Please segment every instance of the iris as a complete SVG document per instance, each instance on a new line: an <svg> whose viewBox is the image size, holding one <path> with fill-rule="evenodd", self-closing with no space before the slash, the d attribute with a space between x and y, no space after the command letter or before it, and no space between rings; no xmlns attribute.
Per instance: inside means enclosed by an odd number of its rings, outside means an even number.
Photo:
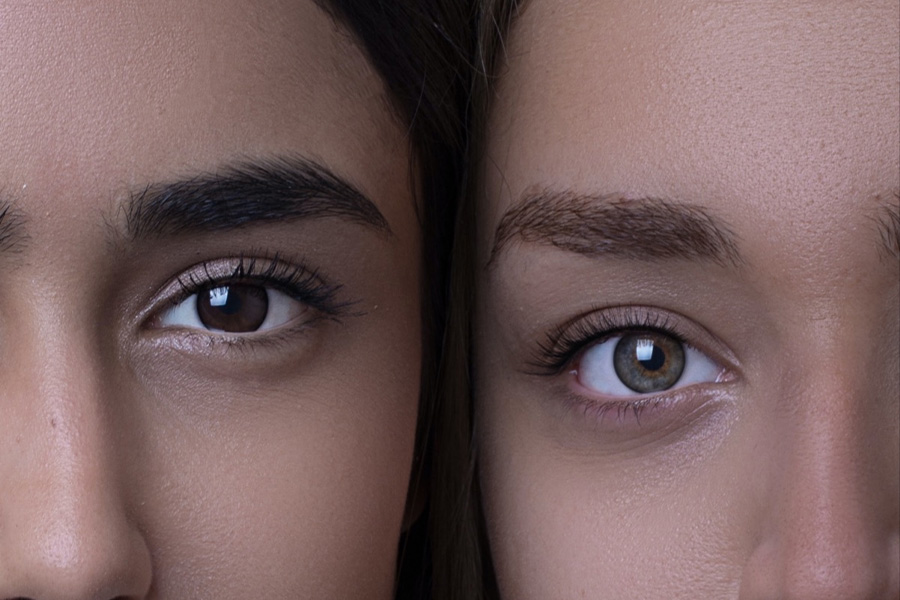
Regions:
<svg viewBox="0 0 900 600"><path fill-rule="evenodd" d="M640 393L651 393L665 390L671 387L680 379L685 367L685 354L683 346L677 339L662 333L645 331L637 333L623 335L616 345L613 356L613 363L617 376L630 389Z"/></svg>
<svg viewBox="0 0 900 600"><path fill-rule="evenodd" d="M263 286L238 284L212 288L198 294L197 311L200 320L208 329L236 333L257 331L263 324L269 311L269 300L267 291Z"/></svg>

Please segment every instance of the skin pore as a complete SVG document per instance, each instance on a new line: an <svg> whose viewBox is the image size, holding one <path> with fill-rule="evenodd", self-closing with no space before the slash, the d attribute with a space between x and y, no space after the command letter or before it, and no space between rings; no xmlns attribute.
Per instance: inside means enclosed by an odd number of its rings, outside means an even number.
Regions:
<svg viewBox="0 0 900 600"><path fill-rule="evenodd" d="M390 598L414 444L420 366L420 233L410 181L407 130L395 117L383 84L349 34L312 2L230 0L209 4L167 1L149 3L1 4L0 12L0 327L0 480L0 598Z"/></svg>
<svg viewBox="0 0 900 600"><path fill-rule="evenodd" d="M769 598L816 599L896 598L900 593L900 349L900 27L897 2L714 2L531 0L516 19L506 41L488 125L479 202L475 362L479 470L491 555L503 598ZM674 377L661 384L642 371L651 372Z"/></svg>

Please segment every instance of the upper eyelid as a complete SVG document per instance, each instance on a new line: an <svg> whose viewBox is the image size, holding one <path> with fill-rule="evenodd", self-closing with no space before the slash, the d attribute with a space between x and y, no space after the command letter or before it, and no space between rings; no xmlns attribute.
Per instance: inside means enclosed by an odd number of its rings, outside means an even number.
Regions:
<svg viewBox="0 0 900 600"><path fill-rule="evenodd" d="M640 319L634 318L636 313L645 307L622 306L618 307L595 308L586 311L556 327L546 334L539 346L539 351L534 366L547 371L553 371L544 359L551 357L558 360L560 370L578 352L585 346L603 341L629 329L648 329L660 331L679 338L678 332L668 325L664 316L653 310L644 311ZM569 347L573 342L580 346L573 351ZM584 328L582 335L572 331ZM599 319L603 323L587 322ZM562 361L564 354L569 355ZM663 320L658 319L663 316Z"/></svg>
<svg viewBox="0 0 900 600"><path fill-rule="evenodd" d="M195 279L196 270L189 270L179 275L176 279L183 289L182 299L197 292L204 287L217 284L237 281L244 282L251 282L255 281L266 282L268 286L277 286L277 282L270 279L274 271L265 270L261 273L250 270L242 273L243 264L238 264L230 274L226 272L222 274L211 274L208 269L209 263L203 263L204 273L204 279ZM314 271L305 271L313 278L318 279L318 274ZM189 283L185 284L183 276L189 277ZM326 281L321 282L326 285Z"/></svg>
<svg viewBox="0 0 900 600"><path fill-rule="evenodd" d="M294 261L274 255L266 257L264 253L259 256L243 255L219 258L199 262L171 277L159 290L154 293L145 307L138 315L138 322L145 323L152 319L160 310L184 300L204 286L239 279L245 281L266 281L267 285L285 288L272 281L267 281L266 277L275 275L279 265L317 281L324 289L323 293L334 294L343 287L330 282L322 276L318 270L308 267L301 261ZM347 307L355 302L341 302L336 305L335 315ZM243 263L254 265L253 269L239 269ZM287 294L291 289L280 289ZM185 287L186 276L190 283ZM203 274L198 277L198 272Z"/></svg>
<svg viewBox="0 0 900 600"><path fill-rule="evenodd" d="M663 332L696 349L730 370L740 374L740 362L732 350L716 336L691 319L673 311L656 307L635 305L631 306L593 307L555 328L547 340L554 344L551 348L559 349L558 345L560 340L575 327L583 326L591 319L603 319L602 331L598 330L596 335L583 342L570 353L565 363L559 365L561 371L573 358L587 346L628 330L651 329ZM555 373L547 361L544 352L547 346L542 345L531 361L530 367L537 368L539 372L525 371L529 374L545 375ZM641 319L634 319L635 315L641 315Z"/></svg>

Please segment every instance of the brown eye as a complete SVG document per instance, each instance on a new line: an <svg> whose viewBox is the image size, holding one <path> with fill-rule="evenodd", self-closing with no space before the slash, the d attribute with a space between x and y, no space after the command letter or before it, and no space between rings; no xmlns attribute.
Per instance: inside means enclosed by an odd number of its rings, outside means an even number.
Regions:
<svg viewBox="0 0 900 600"><path fill-rule="evenodd" d="M257 285L236 284L201 290L198 294L197 303L197 313L202 325L211 330L238 333L245 333L257 331L265 321L269 311L269 298L265 288Z"/></svg>
<svg viewBox="0 0 900 600"><path fill-rule="evenodd" d="M623 335L616 345L613 354L613 365L618 378L630 389L640 393L651 393L665 390L673 386L681 377L685 367L685 351L680 341L666 334L649 331Z"/></svg>
<svg viewBox="0 0 900 600"><path fill-rule="evenodd" d="M249 283L216 284L203 287L163 313L157 324L164 328L186 328L218 333L232 333L239 334L259 332L277 328L311 315L309 306L268 285Z"/></svg>

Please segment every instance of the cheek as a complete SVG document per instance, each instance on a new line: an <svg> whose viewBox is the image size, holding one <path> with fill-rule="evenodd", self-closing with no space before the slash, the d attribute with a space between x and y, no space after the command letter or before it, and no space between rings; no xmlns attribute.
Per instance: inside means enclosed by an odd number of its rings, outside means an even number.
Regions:
<svg viewBox="0 0 900 600"><path fill-rule="evenodd" d="M143 431L133 467L150 546L158 551L156 568L161 589L175 597L191 595L185 586L201 580L220 587L221 596L290 597L312 594L321 598L388 597L392 590L397 548L413 451L418 398L419 330L414 316L389 328L376 325L357 332L352 345L333 348L324 343L317 358L298 364L293 371L282 366L273 377L245 378L221 376L218 380L177 357L156 356L156 365L143 365L141 387L134 392L135 428Z"/></svg>
<svg viewBox="0 0 900 600"><path fill-rule="evenodd" d="M322 427L326 431L254 420L246 424L226 441L172 445L157 452L171 474L156 481L147 498L156 505L150 528L159 537L155 547L164 549L159 566L160 580L178 591L186 581L173 575L180 564L191 564L197 573L203 573L231 593L247 588L247 598L272 585L271 595L295 594L315 589L329 597L351 597L360 590L389 590L408 474L409 450L401 445L392 448L382 440L376 445L357 425Z"/></svg>
<svg viewBox="0 0 900 600"><path fill-rule="evenodd" d="M502 596L529 600L550 597L685 598L735 596L749 542L745 538L755 511L746 486L735 485L734 476L747 465L747 446L727 442L717 445L716 452L699 454L676 448L634 456L604 454L589 450L561 447L556 438L545 435L547 428L529 408L525 394L484 387L479 395L479 468L489 540Z"/></svg>

